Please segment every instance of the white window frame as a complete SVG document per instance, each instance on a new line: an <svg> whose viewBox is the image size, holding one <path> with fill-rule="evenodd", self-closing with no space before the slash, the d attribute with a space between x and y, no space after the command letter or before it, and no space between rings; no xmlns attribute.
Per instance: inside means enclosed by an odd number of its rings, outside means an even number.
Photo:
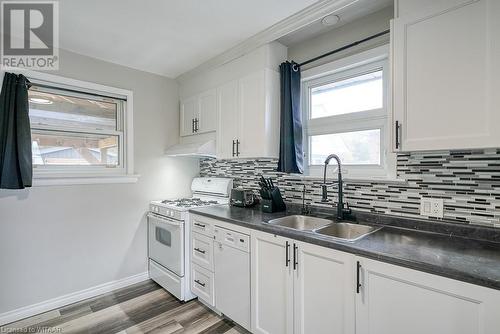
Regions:
<svg viewBox="0 0 500 334"><path fill-rule="evenodd" d="M119 138L119 145L122 145L120 161L119 167L111 168L100 166L34 166L33 171L33 186L58 185L84 184L119 183L132 183L138 180L139 175L134 174L134 153L133 130L133 93L132 91L54 75L40 72L28 71L20 71L16 73L25 75L32 83L57 89L68 90L74 91L76 96L79 92L86 94L92 94L98 96L104 96L123 100L121 104L122 110L117 110L117 117L123 117L119 121L122 127L119 131L115 131ZM36 129L52 129L52 127L37 126ZM91 133L96 133L100 130L92 130ZM103 133L109 134L111 131L103 131ZM83 133L86 131L78 130L77 132ZM73 129L67 128L69 132Z"/></svg>
<svg viewBox="0 0 500 334"><path fill-rule="evenodd" d="M380 145L381 158L380 165L343 165L342 170L345 179L396 179L396 158L390 147L390 100L389 81L390 77L389 60L389 46L385 45L306 70L302 72L302 97L303 137L305 176L322 177L324 165L309 165L310 147L310 136L349 132L376 129L380 129L381 140ZM315 87L372 72L381 69L383 72L383 108L333 116L311 119L311 103L310 98L311 90ZM328 178L335 177L337 166L333 163L329 165L327 172Z"/></svg>

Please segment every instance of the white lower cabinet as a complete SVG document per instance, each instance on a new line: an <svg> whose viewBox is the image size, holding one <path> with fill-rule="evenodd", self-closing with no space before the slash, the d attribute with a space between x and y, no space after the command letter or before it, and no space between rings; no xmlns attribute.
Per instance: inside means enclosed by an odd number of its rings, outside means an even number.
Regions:
<svg viewBox="0 0 500 334"><path fill-rule="evenodd" d="M257 334L285 334L293 332L293 285L292 266L289 258L286 254L290 254L290 248L292 245L288 239L266 233L256 231L252 231L251 238L251 277L252 332Z"/></svg>
<svg viewBox="0 0 500 334"><path fill-rule="evenodd" d="M314 245L295 241L297 260L296 268L293 273L294 277L294 334L308 334L312 333L319 334L325 333L334 334L353 334L355 330L355 281L353 255Z"/></svg>
<svg viewBox="0 0 500 334"><path fill-rule="evenodd" d="M206 302L208 305L213 306L215 305L214 273L196 264L192 264L191 277L191 291L197 296Z"/></svg>
<svg viewBox="0 0 500 334"><path fill-rule="evenodd" d="M252 231L252 252L251 256L252 280L252 332L262 334L297 333L307 334L312 333L318 334L325 333L335 334L354 333L355 291L353 256L349 254L257 231Z"/></svg>
<svg viewBox="0 0 500 334"><path fill-rule="evenodd" d="M250 330L251 321L250 280L250 231L245 228L201 216L191 215L191 291L204 303L240 325L244 328Z"/></svg>
<svg viewBox="0 0 500 334"><path fill-rule="evenodd" d="M420 334L424 333L455 334L496 334L500 332L500 291L486 288L446 278L363 258L357 258L361 266L360 275L361 288L356 300L356 334Z"/></svg>
<svg viewBox="0 0 500 334"><path fill-rule="evenodd" d="M211 219L193 215L192 228L205 233L209 226L213 237L192 233L192 276L191 286L193 293L255 334L353 334L498 334L500 327L500 291L356 256L351 254L259 231L248 229Z"/></svg>

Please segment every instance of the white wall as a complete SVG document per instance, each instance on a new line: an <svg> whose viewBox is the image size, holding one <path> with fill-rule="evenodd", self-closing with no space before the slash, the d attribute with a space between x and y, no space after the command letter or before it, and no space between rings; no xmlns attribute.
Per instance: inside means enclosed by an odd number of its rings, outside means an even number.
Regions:
<svg viewBox="0 0 500 334"><path fill-rule="evenodd" d="M135 173L142 175L136 184L116 184L36 187L21 191L0 190L0 315L5 312L129 276L145 272L147 268L147 242L145 214L150 200L154 199L189 195L190 179L198 173L198 162L194 160L181 160L163 156L164 148L177 142L178 134L178 87L174 80L112 64L72 53L61 51L60 71L53 74L131 90L134 92L134 115Z"/></svg>
<svg viewBox="0 0 500 334"><path fill-rule="evenodd" d="M288 58L299 63L328 52L356 41L370 36L376 33L389 29L390 21L394 15L394 8L390 6L379 11L346 24L337 28L295 45L289 46L288 51ZM305 66L301 69L303 70L333 61L334 60L372 48L389 42L389 34L385 36L375 39L334 55L327 57Z"/></svg>

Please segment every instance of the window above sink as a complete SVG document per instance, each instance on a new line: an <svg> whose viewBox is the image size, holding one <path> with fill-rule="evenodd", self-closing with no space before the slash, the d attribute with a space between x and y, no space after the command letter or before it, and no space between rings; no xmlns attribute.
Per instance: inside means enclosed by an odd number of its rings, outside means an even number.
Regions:
<svg viewBox="0 0 500 334"><path fill-rule="evenodd" d="M383 46L306 70L302 72L302 98L304 133L304 152L306 164L305 174L311 176L322 176L322 168L326 157L332 153L338 154L343 163L343 173L345 178L395 178L395 157L390 148L388 79L389 74L388 61L388 46ZM328 176L332 176L336 166L331 166Z"/></svg>

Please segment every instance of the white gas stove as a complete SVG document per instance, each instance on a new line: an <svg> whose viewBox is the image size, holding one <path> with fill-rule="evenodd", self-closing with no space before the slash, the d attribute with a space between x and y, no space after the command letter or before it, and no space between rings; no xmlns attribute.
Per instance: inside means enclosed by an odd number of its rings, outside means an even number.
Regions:
<svg viewBox="0 0 500 334"><path fill-rule="evenodd" d="M149 273L151 278L179 299L185 301L195 298L191 292L189 286L190 260L189 254L190 246L189 209L215 205L228 204L233 179L223 178L194 178L191 187L194 197L186 198L151 201L150 206L150 212L148 216Z"/></svg>

